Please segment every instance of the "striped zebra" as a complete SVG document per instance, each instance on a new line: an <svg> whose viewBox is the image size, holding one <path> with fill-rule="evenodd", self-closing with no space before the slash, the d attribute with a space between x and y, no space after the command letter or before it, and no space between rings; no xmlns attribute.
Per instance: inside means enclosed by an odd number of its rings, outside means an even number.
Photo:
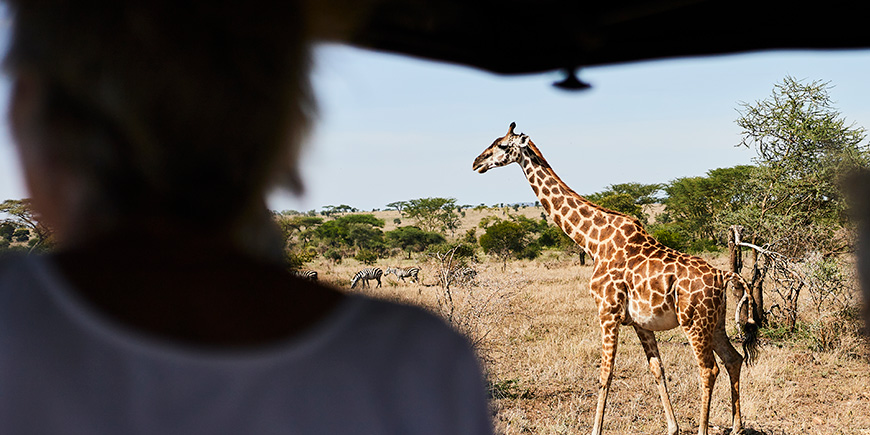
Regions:
<svg viewBox="0 0 870 435"><path fill-rule="evenodd" d="M404 282L406 277L411 277L411 282L419 282L418 274L421 268L417 267L400 268L392 267L387 267L384 273L384 276L388 275L392 273L399 279L400 279Z"/></svg>
<svg viewBox="0 0 870 435"><path fill-rule="evenodd" d="M312 281L318 281L318 273L313 270L292 270L291 273L294 276L302 279L306 279Z"/></svg>
<svg viewBox="0 0 870 435"><path fill-rule="evenodd" d="M449 272L453 281L460 283L468 283L473 281L477 275L477 271L470 267L459 267Z"/></svg>
<svg viewBox="0 0 870 435"><path fill-rule="evenodd" d="M369 280L373 279L377 280L377 288L381 288L381 277L383 273L382 269L376 267L372 267L363 269L356 273L351 282L351 286L352 290L361 280L362 284L362 288L367 288Z"/></svg>

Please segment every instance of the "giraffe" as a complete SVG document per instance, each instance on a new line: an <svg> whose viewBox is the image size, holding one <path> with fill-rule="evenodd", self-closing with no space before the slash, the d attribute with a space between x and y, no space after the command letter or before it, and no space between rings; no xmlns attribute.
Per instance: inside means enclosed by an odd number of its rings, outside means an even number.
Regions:
<svg viewBox="0 0 870 435"><path fill-rule="evenodd" d="M732 435L743 432L739 396L739 378L743 362L750 363L757 351L757 327L751 318L743 326L745 337L743 347L746 359L734 349L725 331L725 289L728 282L744 291L741 303L754 304L743 277L735 273L714 268L705 261L664 246L647 233L636 218L598 206L577 194L559 178L527 135L514 133L516 123L512 122L506 135L497 139L474 160L473 169L481 173L515 162L521 166L536 196L552 220L595 260L589 289L597 305L602 338L602 351L598 399L592 434L601 434L606 401L611 383L620 325L629 325L633 327L643 347L663 405L670 435L678 434L679 430L667 391L667 385L654 331L668 330L680 326L688 338L698 363L701 395L698 434L707 435L712 388L719 371L713 352L723 361L730 379L732 414Z"/></svg>

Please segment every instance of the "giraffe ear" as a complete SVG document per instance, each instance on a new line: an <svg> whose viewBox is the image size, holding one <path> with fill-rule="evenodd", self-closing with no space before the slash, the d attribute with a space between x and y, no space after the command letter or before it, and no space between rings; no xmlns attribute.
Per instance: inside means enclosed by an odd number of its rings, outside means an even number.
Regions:
<svg viewBox="0 0 870 435"><path fill-rule="evenodd" d="M521 134L520 137L519 145L522 147L524 147L528 145L529 141L529 136L524 134Z"/></svg>

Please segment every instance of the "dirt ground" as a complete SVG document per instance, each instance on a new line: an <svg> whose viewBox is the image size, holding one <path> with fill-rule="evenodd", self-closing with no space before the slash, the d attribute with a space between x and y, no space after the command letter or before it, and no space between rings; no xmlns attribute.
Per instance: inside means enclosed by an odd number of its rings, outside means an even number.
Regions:
<svg viewBox="0 0 870 435"><path fill-rule="evenodd" d="M382 260L377 266L422 265L423 284L402 283L392 276L383 278L383 288L363 290L370 295L424 306L446 317L475 343L492 387L494 424L499 434L567 434L590 433L597 395L600 354L600 335L595 307L587 288L592 266L580 266L574 258L547 251L540 259L509 262L504 272L498 262L475 264L478 274L473 284L451 288L454 305L452 313L447 309L443 289L435 285L436 264L421 257L414 260ZM815 351L804 341L767 339L756 364L742 371L742 408L747 434L870 434L870 366L866 345L861 343L828 352ZM604 421L606 434L662 434L667 432L662 407L641 347L632 329L623 327L620 334L615 372ZM657 334L673 405L682 434L697 433L699 398L697 366L684 335L677 329ZM727 375L723 369L714 390L711 408L711 434L730 433L730 403ZM347 288L351 275L362 266L351 259L337 265L319 261L312 264L323 280ZM724 267L725 258L709 258L717 266ZM734 301L729 299L729 319L733 316ZM735 327L729 323L729 334L734 337Z"/></svg>

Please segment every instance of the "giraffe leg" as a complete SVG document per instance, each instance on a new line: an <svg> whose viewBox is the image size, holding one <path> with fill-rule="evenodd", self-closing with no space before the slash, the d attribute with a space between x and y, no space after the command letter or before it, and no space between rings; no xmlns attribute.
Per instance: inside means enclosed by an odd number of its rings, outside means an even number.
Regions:
<svg viewBox="0 0 870 435"><path fill-rule="evenodd" d="M699 419L699 427L698 431L699 435L707 435L708 431L710 406L712 393L716 378L720 372L713 353L713 335L711 330L701 325L697 325L689 331L689 339L695 354L699 367L700 393L701 405Z"/></svg>
<svg viewBox="0 0 870 435"><path fill-rule="evenodd" d="M743 362L743 358L734 348L726 334L723 321L721 328L717 327L716 333L714 337L713 348L715 352L723 362L729 375L731 394L732 416L732 435L742 434L743 432L740 404L740 396L739 389L741 368Z"/></svg>
<svg viewBox="0 0 870 435"><path fill-rule="evenodd" d="M649 364L649 369L655 379L664 410L667 422L669 435L675 435L679 433L679 429L668 394L666 380L654 332L639 327L635 324L634 328L643 347Z"/></svg>
<svg viewBox="0 0 870 435"><path fill-rule="evenodd" d="M612 317L605 317L601 316L600 320L602 332L602 356L601 361L598 399L594 421L592 435L598 435L602 434L603 418L607 398L612 378L613 368L617 347L620 321Z"/></svg>

